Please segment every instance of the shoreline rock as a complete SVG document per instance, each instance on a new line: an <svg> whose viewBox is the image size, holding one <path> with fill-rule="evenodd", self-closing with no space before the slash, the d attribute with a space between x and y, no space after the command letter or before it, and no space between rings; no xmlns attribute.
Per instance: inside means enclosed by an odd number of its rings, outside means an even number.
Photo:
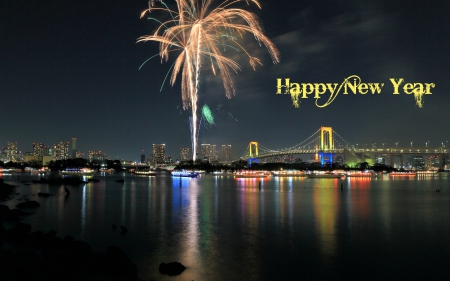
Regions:
<svg viewBox="0 0 450 281"><path fill-rule="evenodd" d="M112 246L108 247L106 253L93 252L90 245L86 242L75 240L72 236L67 236L62 239L56 236L56 231L51 231L45 234L41 231L31 232L31 225L23 223L18 223L6 230L3 226L0 226L0 245L4 245L0 251L0 280L111 280L140 281L137 275L137 267L129 258L123 250L118 247Z"/></svg>
<svg viewBox="0 0 450 281"><path fill-rule="evenodd" d="M166 263L162 262L159 267L159 271L161 274L165 274L170 276L174 276L179 275L187 268L185 266L178 262L176 262Z"/></svg>

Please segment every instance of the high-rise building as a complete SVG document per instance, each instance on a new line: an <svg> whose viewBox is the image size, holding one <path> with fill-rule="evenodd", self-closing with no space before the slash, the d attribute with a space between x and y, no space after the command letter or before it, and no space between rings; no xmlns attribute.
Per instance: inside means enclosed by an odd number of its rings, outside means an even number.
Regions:
<svg viewBox="0 0 450 281"><path fill-rule="evenodd" d="M145 157L144 150L142 150L141 156L140 163L145 163Z"/></svg>
<svg viewBox="0 0 450 281"><path fill-rule="evenodd" d="M153 144L153 158L154 164L164 164L165 160L165 153L166 147L165 149L165 144Z"/></svg>
<svg viewBox="0 0 450 281"><path fill-rule="evenodd" d="M180 161L187 161L191 159L193 158L191 157L190 156L190 148L180 148Z"/></svg>
<svg viewBox="0 0 450 281"><path fill-rule="evenodd" d="M201 151L200 149L201 155L201 160L206 161L210 161L211 159L211 145L209 144L201 144Z"/></svg>
<svg viewBox="0 0 450 281"><path fill-rule="evenodd" d="M33 150L32 155L35 156L43 156L44 154L44 144L42 143L33 143Z"/></svg>
<svg viewBox="0 0 450 281"><path fill-rule="evenodd" d="M222 145L221 157L221 161L226 162L230 162L231 160L231 145Z"/></svg>
<svg viewBox="0 0 450 281"><path fill-rule="evenodd" d="M105 153L103 153L100 151L89 151L89 161L98 160L102 161L105 160Z"/></svg>
<svg viewBox="0 0 450 281"><path fill-rule="evenodd" d="M17 142L7 142L7 161L17 162L18 154Z"/></svg>
<svg viewBox="0 0 450 281"><path fill-rule="evenodd" d="M76 138L72 138L72 158L77 158L76 155L77 155L76 144Z"/></svg>
<svg viewBox="0 0 450 281"><path fill-rule="evenodd" d="M53 156L55 160L64 160L69 158L69 142L67 141L65 142L61 142L58 144L53 145Z"/></svg>

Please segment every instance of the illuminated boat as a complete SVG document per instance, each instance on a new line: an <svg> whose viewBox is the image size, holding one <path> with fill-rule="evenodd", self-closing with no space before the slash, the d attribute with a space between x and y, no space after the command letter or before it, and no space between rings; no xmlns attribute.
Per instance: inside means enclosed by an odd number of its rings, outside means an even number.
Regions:
<svg viewBox="0 0 450 281"><path fill-rule="evenodd" d="M377 174L375 172L367 171L349 171L351 172L347 172L346 175L348 177L377 177Z"/></svg>
<svg viewBox="0 0 450 281"><path fill-rule="evenodd" d="M289 170L285 170L281 171L273 171L271 172L274 176L285 177L301 176L305 176L307 175L305 171Z"/></svg>
<svg viewBox="0 0 450 281"><path fill-rule="evenodd" d="M390 172L389 175L392 176L414 176L417 174L414 172L410 171L407 171L403 172Z"/></svg>
<svg viewBox="0 0 450 281"><path fill-rule="evenodd" d="M82 169L67 169L61 172L64 175L83 175L85 176L92 175L96 172L93 170L84 168Z"/></svg>
<svg viewBox="0 0 450 281"><path fill-rule="evenodd" d="M137 175L151 176L155 176L157 173L153 171L147 170L135 170L134 174L135 173Z"/></svg>
<svg viewBox="0 0 450 281"><path fill-rule="evenodd" d="M110 173L112 173L116 171L112 168L108 169L99 169L99 172Z"/></svg>
<svg viewBox="0 0 450 281"><path fill-rule="evenodd" d="M171 172L171 175L174 177L186 177L195 178L199 176L199 173L197 172L191 171L179 170L175 170Z"/></svg>
<svg viewBox="0 0 450 281"><path fill-rule="evenodd" d="M255 171L246 170L242 171L239 171L234 173L234 176L237 178L265 178L271 176L271 173L268 171Z"/></svg>
<svg viewBox="0 0 450 281"><path fill-rule="evenodd" d="M415 173L419 176L434 175L436 175L438 171L436 170L428 170L424 171L418 171Z"/></svg>
<svg viewBox="0 0 450 281"><path fill-rule="evenodd" d="M325 172L313 172L315 173L308 174L307 177L310 178L340 178L344 176L346 176L345 175L341 173Z"/></svg>

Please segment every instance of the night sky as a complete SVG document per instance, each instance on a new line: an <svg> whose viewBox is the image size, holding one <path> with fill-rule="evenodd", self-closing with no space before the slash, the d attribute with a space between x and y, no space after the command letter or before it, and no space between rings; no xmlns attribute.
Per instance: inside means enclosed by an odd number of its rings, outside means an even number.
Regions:
<svg viewBox="0 0 450 281"><path fill-rule="evenodd" d="M215 125L200 128L199 143L232 144L234 158L243 155L250 141L257 141L261 146L272 149L291 147L303 141L323 126L329 126L351 144L385 146L410 146L411 140L414 146L440 146L450 140L449 119L449 17L450 5L448 1L338 1L279 1L260 0L262 10L250 7L261 19L267 36L276 44L281 54L281 63L274 65L266 49L258 45L251 36L240 41L248 51L261 59L264 64L253 71L243 55L227 49L227 54L241 63L242 71L234 76L238 91L232 99L227 99L219 79L205 70L201 81L199 107L207 103L215 116ZM159 58L152 59L139 69L142 63L159 51L157 42L135 43L139 37L151 33L158 25L153 21L140 18L140 13L148 7L147 0L78 0L74 1L48 0L1 0L0 5L0 118L1 122L0 145L5 147L8 142L17 142L22 153L32 151L32 142L41 142L48 146L77 137L77 149L87 154L88 150L102 150L109 158L139 161L142 149L149 156L153 144L166 143L167 154L179 159L179 147L191 147L189 123L190 110L182 110L180 83L171 86L163 81L174 60L161 63ZM290 95L276 95L276 78L288 78L297 83L342 83L345 77L356 74L365 82L385 83L380 94L339 95L328 107L318 108L313 97L302 99L299 109L293 106ZM390 78L404 78L406 83L435 83L432 95L425 95L423 109L416 106L413 96L404 94L394 95ZM329 93L319 101L328 99Z"/></svg>

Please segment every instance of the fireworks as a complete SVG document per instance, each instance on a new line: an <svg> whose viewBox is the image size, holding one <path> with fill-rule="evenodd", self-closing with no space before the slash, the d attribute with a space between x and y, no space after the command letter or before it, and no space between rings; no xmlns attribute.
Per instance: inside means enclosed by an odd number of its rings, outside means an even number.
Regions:
<svg viewBox="0 0 450 281"><path fill-rule="evenodd" d="M214 116L213 116L211 111L209 107L205 104L202 108L202 117L209 123L207 124L213 125L214 123Z"/></svg>
<svg viewBox="0 0 450 281"><path fill-rule="evenodd" d="M230 46L242 51L247 55L251 66L255 69L256 65L261 64L259 59L250 55L237 40L236 36L241 37L246 33L252 34L256 40L266 47L274 63L279 62L279 53L275 46L263 33L262 27L256 15L243 9L231 8L234 4L242 2L253 3L260 7L258 0L224 0L215 8L211 7L213 0L175 0L177 7L176 11L169 9L164 2L160 1L164 7L156 7L153 1L149 2L149 8L142 13L141 17L152 11L161 11L168 12L171 18L165 22L161 22L157 29L152 35L140 37L137 42L155 41L160 43L159 54L162 59L168 61L170 53L177 52L179 53L174 63L170 81L172 86L175 82L177 76L181 70L181 87L183 107L186 111L190 106L192 111L191 124L191 132L193 161L196 157L198 129L197 118L197 104L200 79L200 71L203 63L207 63L215 75L219 72L224 86L226 97L231 98L235 93L235 86L232 79L231 72L240 70L238 63L222 54L222 50Z"/></svg>

